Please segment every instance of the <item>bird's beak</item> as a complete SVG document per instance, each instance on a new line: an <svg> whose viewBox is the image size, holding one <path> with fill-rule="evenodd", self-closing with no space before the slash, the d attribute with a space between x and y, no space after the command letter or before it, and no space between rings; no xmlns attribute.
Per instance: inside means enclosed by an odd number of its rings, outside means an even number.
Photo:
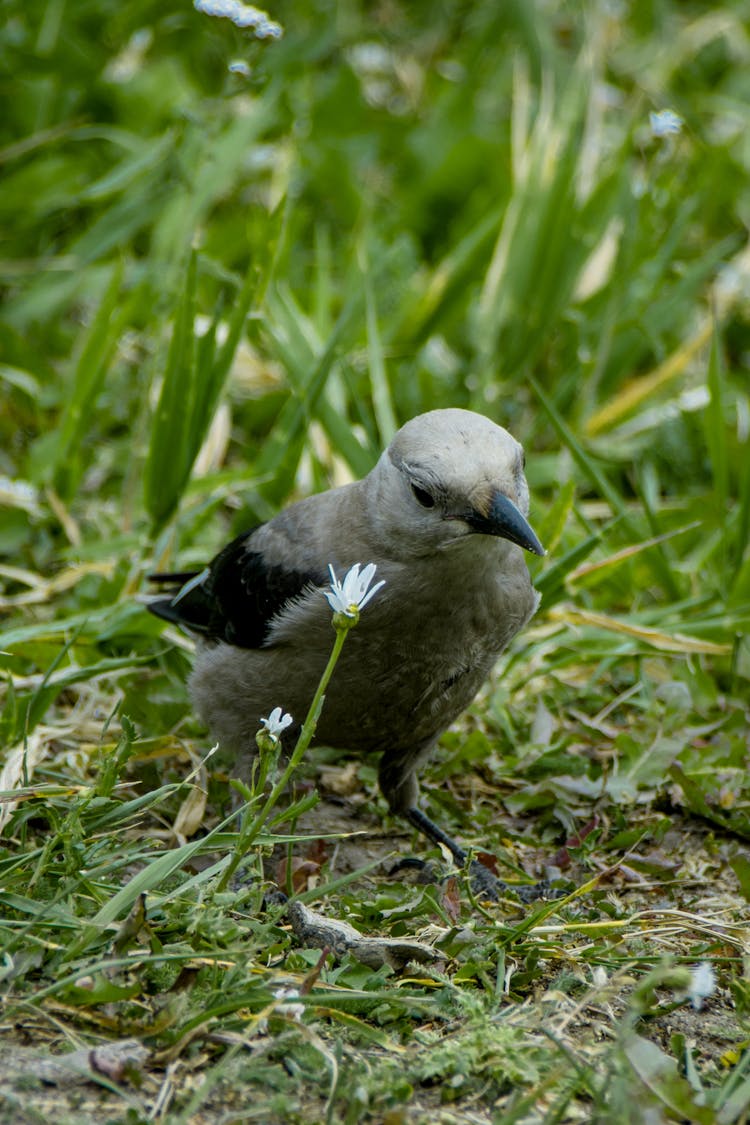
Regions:
<svg viewBox="0 0 750 1125"><path fill-rule="evenodd" d="M493 495L486 515L474 510L466 520L474 532L491 535L509 540L526 550L540 556L544 556L546 552L525 517L514 503L503 493L496 491Z"/></svg>

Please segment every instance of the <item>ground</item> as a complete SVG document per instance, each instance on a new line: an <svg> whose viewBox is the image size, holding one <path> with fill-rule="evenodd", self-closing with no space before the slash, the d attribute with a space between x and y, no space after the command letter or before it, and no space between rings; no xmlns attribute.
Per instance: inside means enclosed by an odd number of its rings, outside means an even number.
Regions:
<svg viewBox="0 0 750 1125"><path fill-rule="evenodd" d="M223 951L182 957L180 973L143 987L148 954L139 925L125 944L136 965L99 971L112 985L132 985L130 998L85 1003L85 990L102 984L79 979L74 1000L53 994L33 1006L16 1007L2 1028L4 1121L124 1121L259 1122L380 1120L394 1123L540 1121L563 1097L565 1121L592 1121L605 1105L622 1114L631 1101L669 1119L681 1104L700 1110L701 1098L679 1072L704 1084L725 1083L742 1056L749 1029L736 1004L735 966L749 955L746 917L732 863L743 850L737 839L679 811L638 807L629 816L640 841L617 857L570 847L552 852L533 839L533 820L499 814L503 856L531 878L552 877L569 898L521 905L510 895L498 904L471 903L466 885L435 852L428 870L395 870L397 859L425 855L423 843L386 812L371 783L372 769L344 761L316 763L313 755L297 792L319 791L320 802L296 820L293 885L328 921L351 921L375 943L399 939L402 947L433 948L434 960L397 962L398 968L360 966L352 954L327 952L322 970L320 946L305 951L287 919L285 905L267 899L265 930L248 913L248 896L224 912L235 928ZM163 1033L180 1009L200 1012L198 997L208 965L224 979L235 1023L222 1027L221 1017L185 1021L186 1030L167 1044ZM271 1005L243 1011L228 979L247 989L247 972L266 975ZM287 848L264 849L267 886L286 885ZM711 962L717 979L708 996L689 996L689 975L702 962ZM461 775L449 783L456 794L489 794L485 779ZM748 1101L742 1082L740 1101L721 1120L745 1121ZM217 858L209 852L189 865L198 874ZM131 764L129 784L136 790L143 763ZM303 994L298 997L277 997L281 986Z"/></svg>

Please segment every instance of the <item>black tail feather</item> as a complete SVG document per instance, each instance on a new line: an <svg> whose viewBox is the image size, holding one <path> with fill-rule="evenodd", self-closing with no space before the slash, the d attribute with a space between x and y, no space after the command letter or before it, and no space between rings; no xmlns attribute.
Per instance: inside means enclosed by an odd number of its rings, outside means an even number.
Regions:
<svg viewBox="0 0 750 1125"><path fill-rule="evenodd" d="M200 582L194 582L193 587L184 588L193 580L201 578L203 571L158 573L147 576L150 582L162 584L162 592L168 596L155 599L147 604L148 610L166 621L197 632L209 633L212 613L212 601Z"/></svg>
<svg viewBox="0 0 750 1125"><path fill-rule="evenodd" d="M179 606L174 606L171 598L164 598L151 601L147 603L147 608L151 613L168 622L183 627L188 624L179 610ZM199 628L191 623L190 627L195 628Z"/></svg>
<svg viewBox="0 0 750 1125"><path fill-rule="evenodd" d="M200 571L190 571L188 572L177 572L153 573L146 576L148 581L153 583L174 585L179 589L188 581L198 575Z"/></svg>

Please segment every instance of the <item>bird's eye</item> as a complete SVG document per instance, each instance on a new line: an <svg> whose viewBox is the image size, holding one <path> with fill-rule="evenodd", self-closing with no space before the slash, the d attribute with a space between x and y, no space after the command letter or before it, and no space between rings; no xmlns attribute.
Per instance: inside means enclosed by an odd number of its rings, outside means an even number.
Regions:
<svg viewBox="0 0 750 1125"><path fill-rule="evenodd" d="M436 502L431 493L416 484L412 483L411 487L414 495L419 504L426 509L433 508Z"/></svg>

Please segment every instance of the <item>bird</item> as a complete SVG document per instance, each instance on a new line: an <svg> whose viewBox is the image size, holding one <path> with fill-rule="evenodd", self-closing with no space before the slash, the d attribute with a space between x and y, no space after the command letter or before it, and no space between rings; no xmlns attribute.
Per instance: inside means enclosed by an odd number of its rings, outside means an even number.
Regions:
<svg viewBox="0 0 750 1125"><path fill-rule="evenodd" d="M350 631L329 684L315 734L316 743L353 753L380 752L379 786L391 810L437 844L444 845L461 867L468 853L420 808L418 775L441 735L472 701L500 655L533 615L539 603L524 556L546 554L528 520L529 500L523 446L505 429L481 413L450 407L425 412L404 423L366 477L292 503L273 518L236 536L203 570L149 576L163 585L164 595L147 604L151 612L194 633L198 644L189 686L192 701L215 739L241 763L249 776L260 718L279 706L295 720L281 738L286 749L293 746L332 649L331 608L324 595L334 575L373 562L382 586L361 613L357 626ZM497 897L490 870L474 861L471 868L489 897Z"/></svg>

